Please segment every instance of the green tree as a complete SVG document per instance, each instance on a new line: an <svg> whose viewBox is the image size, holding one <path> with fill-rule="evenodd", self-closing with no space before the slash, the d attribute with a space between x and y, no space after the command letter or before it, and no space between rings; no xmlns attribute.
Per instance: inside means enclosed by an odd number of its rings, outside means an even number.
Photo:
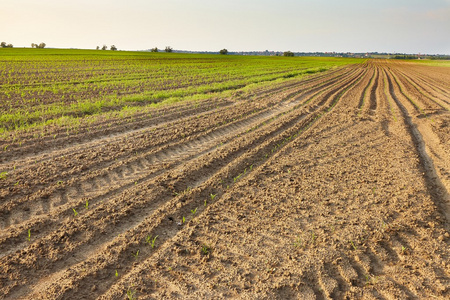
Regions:
<svg viewBox="0 0 450 300"><path fill-rule="evenodd" d="M110 50L115 51L117 50L117 47L114 45L113 44L110 48Z"/></svg>
<svg viewBox="0 0 450 300"><path fill-rule="evenodd" d="M227 49L223 49L218 52L223 55L227 55L228 54L228 50Z"/></svg>
<svg viewBox="0 0 450 300"><path fill-rule="evenodd" d="M160 50L156 47L153 48L149 51L153 52L157 52Z"/></svg>
<svg viewBox="0 0 450 300"><path fill-rule="evenodd" d="M283 53L283 56L288 57L294 57L294 53L290 51L287 51Z"/></svg>
<svg viewBox="0 0 450 300"><path fill-rule="evenodd" d="M107 46L105 45L103 45L101 49L103 50L107 50Z"/></svg>
<svg viewBox="0 0 450 300"><path fill-rule="evenodd" d="M166 46L165 51L165 52L169 53L173 52L173 48L169 47L171 46Z"/></svg>
<svg viewBox="0 0 450 300"><path fill-rule="evenodd" d="M6 48L7 45L6 42L1 42L0 46L3 48Z"/></svg>

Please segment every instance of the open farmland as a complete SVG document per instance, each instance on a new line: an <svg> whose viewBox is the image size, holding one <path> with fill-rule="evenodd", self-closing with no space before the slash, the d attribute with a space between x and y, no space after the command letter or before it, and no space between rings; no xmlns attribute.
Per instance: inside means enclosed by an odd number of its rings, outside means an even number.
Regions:
<svg viewBox="0 0 450 300"><path fill-rule="evenodd" d="M450 295L450 195L450 68L398 61L295 58L230 57L193 55L45 50L38 56L29 50L13 50L1 53L1 106L0 208L0 297L14 299L172 299L232 298L243 299L386 299L427 298L448 299Z"/></svg>

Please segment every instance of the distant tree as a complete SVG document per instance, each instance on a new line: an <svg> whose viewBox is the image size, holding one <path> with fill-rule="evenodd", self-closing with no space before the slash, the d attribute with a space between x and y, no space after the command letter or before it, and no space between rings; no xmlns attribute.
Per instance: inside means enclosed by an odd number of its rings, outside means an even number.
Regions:
<svg viewBox="0 0 450 300"><path fill-rule="evenodd" d="M160 50L156 47L154 48L153 48L149 51L153 52L157 52Z"/></svg>
<svg viewBox="0 0 450 300"><path fill-rule="evenodd" d="M46 44L42 42L42 43L39 44L38 48L45 48L46 46Z"/></svg>
<svg viewBox="0 0 450 300"><path fill-rule="evenodd" d="M32 43L31 46L31 48L35 48L36 46L36 44Z"/></svg>
<svg viewBox="0 0 450 300"><path fill-rule="evenodd" d="M13 48L13 45L11 44L9 44L5 47L9 48Z"/></svg>
<svg viewBox="0 0 450 300"><path fill-rule="evenodd" d="M97 45L96 50L99 50L101 48L98 46Z"/></svg>
<svg viewBox="0 0 450 300"><path fill-rule="evenodd" d="M117 47L114 45L113 44L110 48L110 50L115 51L117 50Z"/></svg>
<svg viewBox="0 0 450 300"><path fill-rule="evenodd" d="M1 42L0 45L2 48L6 48L7 46L6 42Z"/></svg>
<svg viewBox="0 0 450 300"><path fill-rule="evenodd" d="M171 46L166 46L165 51L165 52L170 53L173 51L173 48L169 47Z"/></svg>
<svg viewBox="0 0 450 300"><path fill-rule="evenodd" d="M288 57L293 57L294 55L294 53L290 51L287 51L283 53L283 56Z"/></svg>
<svg viewBox="0 0 450 300"><path fill-rule="evenodd" d="M103 45L101 49L102 50L107 50L107 46L105 45Z"/></svg>
<svg viewBox="0 0 450 300"><path fill-rule="evenodd" d="M227 49L223 49L218 52L223 55L227 55L228 54L228 50Z"/></svg>

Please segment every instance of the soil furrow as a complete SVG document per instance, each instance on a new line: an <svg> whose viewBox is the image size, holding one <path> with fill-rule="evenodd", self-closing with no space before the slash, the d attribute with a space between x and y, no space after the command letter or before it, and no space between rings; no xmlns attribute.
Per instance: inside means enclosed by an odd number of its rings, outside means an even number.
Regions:
<svg viewBox="0 0 450 300"><path fill-rule="evenodd" d="M392 97L399 108L403 116L403 122L405 123L409 133L414 142L418 154L420 158L420 162L424 172L424 176L427 182L427 187L429 190L429 194L432 196L435 203L440 209L446 217L447 226L450 222L450 213L449 204L450 198L447 189L437 174L435 166L432 160L427 152L424 139L414 123L410 114L405 106L400 102L395 93L395 91L392 85L392 81L389 81L390 85L389 89Z"/></svg>
<svg viewBox="0 0 450 300"><path fill-rule="evenodd" d="M335 96L331 99L327 101L327 109L322 109L323 113L316 114L316 116L311 116L307 118L309 119L304 121L309 121L304 125L304 129L298 129L290 130L291 132L295 132L298 130L298 133L303 132L305 129L310 127L312 123L315 123L319 117L320 118L323 114L324 113L331 111L330 110L342 96L344 92L348 90L352 86L357 83L360 78L351 82L349 86L337 93L335 93ZM258 153L263 152L263 153L270 149L273 145L275 146L269 153L273 154L274 153L273 149L278 149L280 144L278 143L274 142L270 142L268 146L265 146L266 150L260 151L262 150L258 150ZM256 160L251 166L257 167L259 165L258 162L258 157L260 157L260 154L256 155L253 156L257 159ZM281 138L278 137L279 141L282 142L281 145L282 145L286 144L282 141L286 141L286 138L281 137ZM153 236L158 232L158 231L157 227L153 232L152 230ZM74 291L73 291L69 294L64 296L69 296L69 297L73 295ZM243 164L248 166L252 162L247 162L249 163ZM112 269L111 267L108 272L104 272L106 273L110 273ZM274 136L279 136L280 134L278 133ZM267 154L263 160L267 158L268 160ZM89 281L89 279L85 279L85 281ZM207 195L202 196L206 198ZM142 236L143 232L139 234ZM230 187L232 183L233 182L230 182ZM137 234L133 234L134 237ZM294 135L295 137L298 135ZM238 177L240 178L240 174ZM283 135L286 136L286 134ZM123 265L122 262L121 265ZM306 122L301 122L304 123ZM219 197L218 200L220 199Z"/></svg>
<svg viewBox="0 0 450 300"><path fill-rule="evenodd" d="M413 77L409 76L402 70L403 71L399 71L403 78L404 77L415 89L415 90L435 103L443 108L443 109L450 110L449 108L450 102L447 101L443 95L438 96L432 95L437 90L435 89L430 89L428 84L424 83L422 80L420 84Z"/></svg>
<svg viewBox="0 0 450 300"><path fill-rule="evenodd" d="M216 299L389 299L428 298L447 299L450 295L449 235L450 225L450 154L448 150L450 115L442 104L450 103L445 87L450 75L447 69L394 60L369 60L363 64L338 68L303 79L293 78L231 93L225 98L203 100L154 110L152 119L146 119L147 112L124 118L125 123L119 125L120 118L99 121L105 129L111 123L111 131L93 127L91 132L57 136L54 142L48 137L36 154L4 152L14 160L3 163L9 173L0 180L0 298L13 299ZM30 133L24 145L38 144L39 138ZM59 149L56 143L65 139L69 143ZM97 124L82 123L86 130Z"/></svg>
<svg viewBox="0 0 450 300"><path fill-rule="evenodd" d="M145 160L148 162L148 161L164 163L164 158L160 156L167 152L168 151L177 151L177 146L171 146L173 147L164 148L164 150L155 153L156 160L151 157L145 156L141 158ZM29 218L24 218L23 213L21 213L25 210L19 206L19 207L16 208L19 210L19 215L17 219L13 214L9 217L16 220L20 222L25 220L28 219ZM255 121L256 122L262 118L267 118L271 114L270 110L265 112L261 112L264 113L258 117L259 116L258 115L250 118L249 120ZM57 201L51 200L52 203L57 204L63 204L67 202L68 202L68 193L64 193L64 194L55 198L59 199L64 198L64 201ZM77 199L72 199L71 203L77 203L76 200L79 199L84 198L88 198L92 196L88 193L77 193L76 197ZM97 177L108 176L106 175L95 175L97 176L95 177L91 177L93 176L87 178L86 181L87 182L95 181L95 178ZM136 173L136 171L132 170L130 170L129 174L125 177L130 177ZM192 148L193 146L192 144L197 142L195 139L194 142L190 142L190 144L186 145L183 146L185 147ZM29 216L33 215L33 211L30 212L30 208L29 208L25 211L27 211L26 215ZM220 136L222 138L225 134L229 134L231 132L219 132ZM34 210L34 213L39 212L40 208L38 204L37 206ZM108 187L104 185L99 185L103 187L103 190L108 190ZM7 227L10 223L12 223L7 220L6 221L5 227ZM48 202L47 198L51 196L47 196L41 201L43 201ZM276 110L272 114L277 114L281 112ZM4 215L7 214L7 210L3 210ZM122 187L125 183L124 180L123 178L122 182ZM290 107L280 107L283 109L287 109ZM205 139L202 143L205 143L209 141ZM52 205L51 206L51 207L55 208L58 206ZM255 119L253 118L257 117L259 118L258 119L252 120L252 118ZM175 157L173 158L175 159L181 158L182 157ZM246 122L245 124L244 122L243 126L247 126ZM123 165L118 168L123 169ZM134 176L131 180L135 180ZM11 210L11 206L7 209ZM232 126L235 124L233 123L230 125ZM118 182L113 183L117 185ZM72 210L69 208L65 210ZM24 220L20 220L20 218L23 218ZM94 193L98 191L96 191L91 192ZM79 182L77 185L80 186ZM293 105L292 103L289 105ZM235 130L239 130L237 129L235 128ZM42 213L46 213L45 211ZM130 163L134 164L133 162ZM145 164L148 165L148 163ZM81 185L83 184L82 182ZM109 190L108 193L110 192Z"/></svg>
<svg viewBox="0 0 450 300"><path fill-rule="evenodd" d="M327 102L329 107L331 105L334 103L336 102L334 101L338 101L336 99L332 101L331 102L329 101ZM294 118L294 121L293 121L295 125L297 122L297 120L296 122ZM339 97L342 95L340 94L337 96ZM275 134L276 137L278 134ZM352 82L353 84L353 81Z"/></svg>

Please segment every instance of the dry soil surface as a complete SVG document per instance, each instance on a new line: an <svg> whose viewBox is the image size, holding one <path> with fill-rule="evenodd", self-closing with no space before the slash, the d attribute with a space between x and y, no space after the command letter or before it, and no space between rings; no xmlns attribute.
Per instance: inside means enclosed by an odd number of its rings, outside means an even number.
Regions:
<svg viewBox="0 0 450 300"><path fill-rule="evenodd" d="M212 99L156 110L152 116L144 115L125 120L108 120L80 130L79 134L68 136L56 129L46 138L24 133L20 145L12 143L0 156L0 169L9 172L0 182L0 298L9 299L409 299L450 299L450 197L450 69L389 61L371 60L364 64L340 68L302 80L293 80L227 99Z"/></svg>

